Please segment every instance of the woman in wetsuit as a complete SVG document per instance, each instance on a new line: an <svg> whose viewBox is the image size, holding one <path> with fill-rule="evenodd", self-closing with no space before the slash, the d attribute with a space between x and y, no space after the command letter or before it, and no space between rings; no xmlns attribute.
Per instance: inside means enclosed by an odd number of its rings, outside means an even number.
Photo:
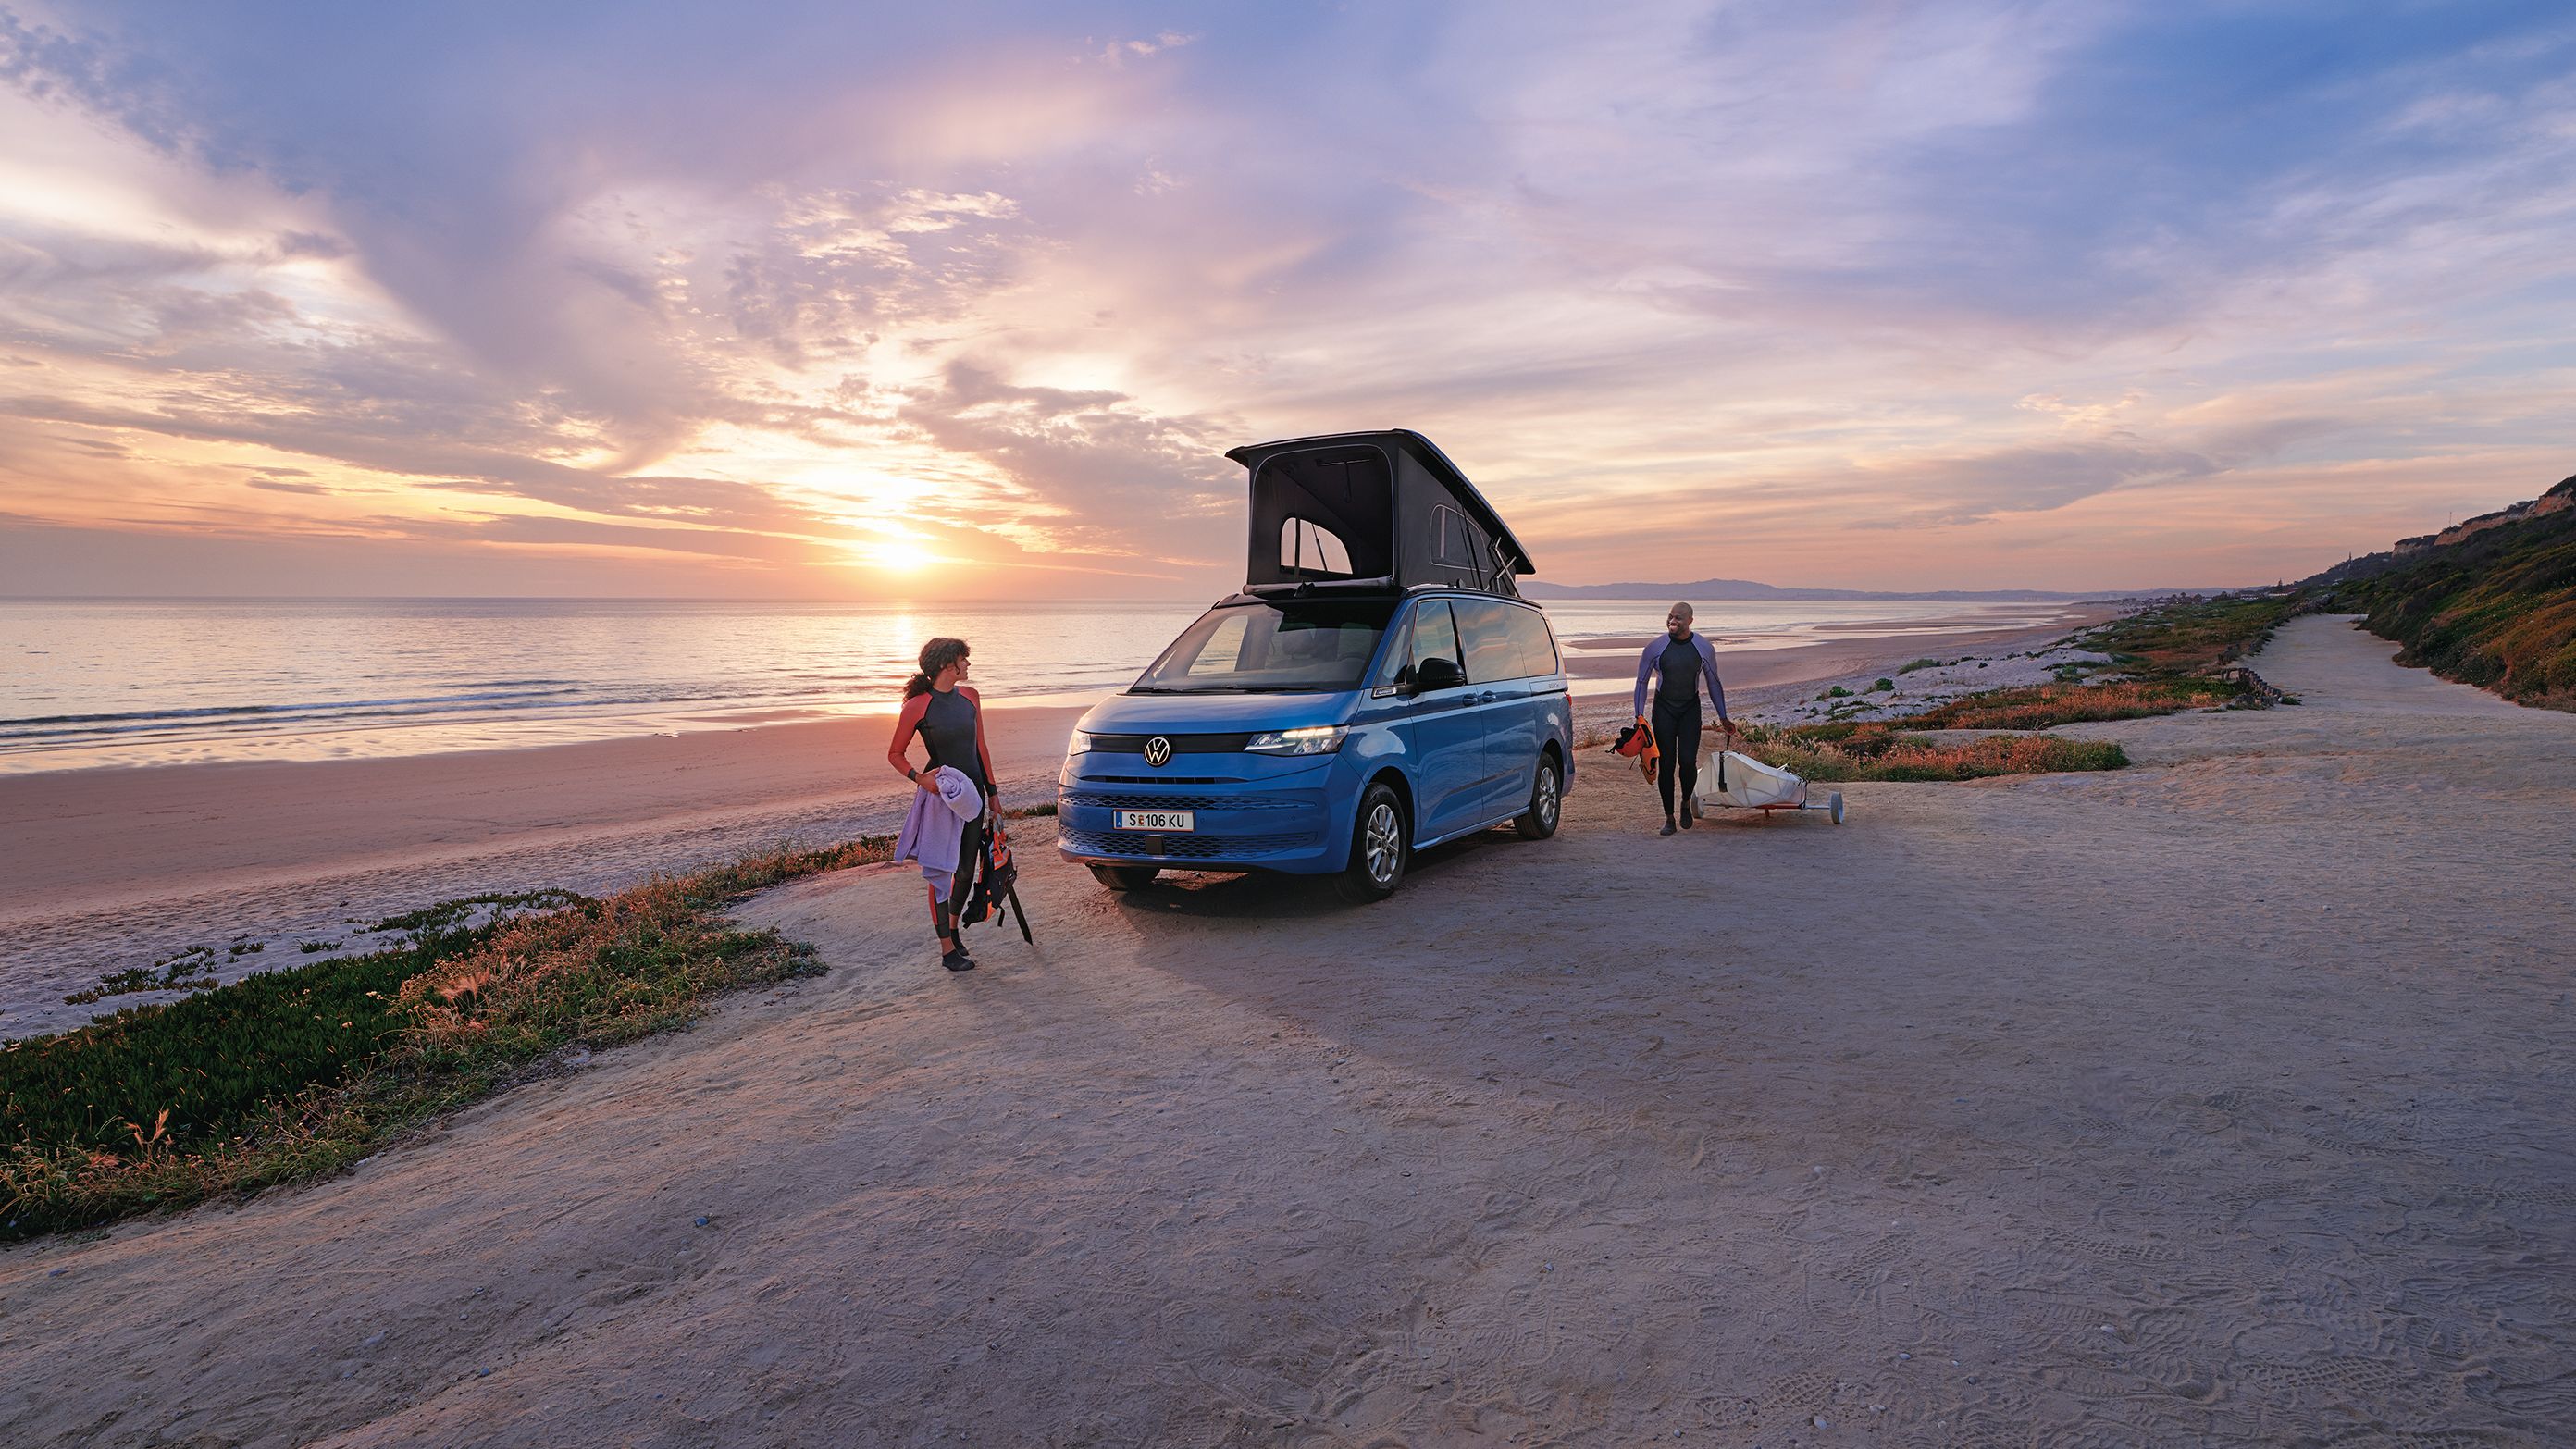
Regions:
<svg viewBox="0 0 2576 1449"><path fill-rule="evenodd" d="M983 799L984 813L964 826L956 870L944 895L936 879L927 888L934 930L943 950L942 964L952 971L971 970L975 964L956 935L955 920L964 907L982 845L987 821L999 812L992 783L994 775L983 735L979 694L965 683L969 673L969 646L959 638L930 639L919 655L919 671L909 679L888 754L891 764L921 791L937 794L936 772L952 767L967 776ZM907 754L916 736L926 745L928 764L915 768Z"/></svg>
<svg viewBox="0 0 2576 1449"><path fill-rule="evenodd" d="M1691 630L1695 614L1692 604L1676 603L1668 614L1666 635L1648 642L1643 651L1635 682L1634 705L1637 718L1648 721L1660 758L1658 785L1666 816L1660 834L1671 835L1676 831L1676 774L1678 770L1680 795L1679 828L1689 829L1698 815L1695 797L1702 718L1699 701L1704 690L1723 728L1732 732L1711 644ZM1654 684L1651 716L1649 712L1649 682Z"/></svg>

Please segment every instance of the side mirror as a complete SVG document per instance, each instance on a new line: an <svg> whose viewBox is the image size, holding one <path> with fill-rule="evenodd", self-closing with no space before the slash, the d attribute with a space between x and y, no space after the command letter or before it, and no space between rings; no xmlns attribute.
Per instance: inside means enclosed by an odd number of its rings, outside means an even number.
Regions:
<svg viewBox="0 0 2576 1449"><path fill-rule="evenodd" d="M1447 657L1433 657L1421 661L1416 665L1407 692L1414 695L1462 686L1465 682L1463 670L1455 660Z"/></svg>

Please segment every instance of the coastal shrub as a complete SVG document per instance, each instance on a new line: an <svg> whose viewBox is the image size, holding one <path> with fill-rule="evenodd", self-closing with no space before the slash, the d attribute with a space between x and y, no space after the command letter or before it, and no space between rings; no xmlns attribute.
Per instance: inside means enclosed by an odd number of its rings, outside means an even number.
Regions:
<svg viewBox="0 0 2576 1449"><path fill-rule="evenodd" d="M1893 680L1886 677L1879 677L1872 686L1871 692L1885 692L1892 691L1895 687Z"/></svg>
<svg viewBox="0 0 2576 1449"><path fill-rule="evenodd" d="M1988 691L1971 695L1909 718L1905 723L1914 729L1982 729L2041 730L2074 723L2148 717L2229 704L2242 697L2241 686L2217 680L2187 678L2138 680L2089 684L2052 684Z"/></svg>
<svg viewBox="0 0 2576 1449"><path fill-rule="evenodd" d="M2400 662L2431 668L2438 675L2487 688L2526 705L2576 711L2576 510L2568 510L2489 529L2360 581L2339 585L2328 599L2329 608L2363 614L2369 631L2401 644Z"/></svg>
<svg viewBox="0 0 2576 1449"><path fill-rule="evenodd" d="M2173 677L2199 673L2234 662L2259 647L2296 608L2299 600L2285 592L2173 600L2085 631L2076 638L2084 647L2112 655L2131 675Z"/></svg>
<svg viewBox="0 0 2576 1449"><path fill-rule="evenodd" d="M1928 657L1921 657L1906 663L1897 670L1898 676L1925 669L1943 667L1950 662Z"/></svg>
<svg viewBox="0 0 2576 1449"><path fill-rule="evenodd" d="M2078 741L2050 735L1993 735L1954 748L1900 734L1852 734L1837 741L1816 737L1816 732L1836 728L1826 726L1764 733L1761 739L1748 739L1740 748L1756 759L1818 783L1865 781L1924 782L1953 781L2017 774L2110 770L2126 767L2130 763L2119 743L2107 741Z"/></svg>
<svg viewBox="0 0 2576 1449"><path fill-rule="evenodd" d="M608 1045L689 1020L721 989L816 972L810 953L767 931L740 931L721 912L742 894L788 879L889 857L890 839L876 836L821 850L777 850L680 877L662 878L600 901L564 895L559 909L489 920L496 896L445 903L382 925L410 933L403 947L270 972L164 1005L141 1006L58 1035L14 1043L0 1055L0 1237L19 1237L319 1175L350 1163L422 1118L475 1099L568 1044Z"/></svg>

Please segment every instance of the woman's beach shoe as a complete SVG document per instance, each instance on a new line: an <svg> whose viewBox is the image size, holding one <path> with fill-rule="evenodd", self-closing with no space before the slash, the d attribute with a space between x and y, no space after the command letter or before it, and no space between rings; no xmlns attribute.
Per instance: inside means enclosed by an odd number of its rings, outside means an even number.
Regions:
<svg viewBox="0 0 2576 1449"><path fill-rule="evenodd" d="M961 972L975 969L976 963L961 945L944 953L940 962L950 972Z"/></svg>
<svg viewBox="0 0 2576 1449"><path fill-rule="evenodd" d="M1676 826L1674 820L1668 817L1658 834L1665 836L1670 836L1676 833Z"/></svg>
<svg viewBox="0 0 2576 1449"><path fill-rule="evenodd" d="M1698 817L1698 811L1695 802L1687 805L1681 813L1679 819L1680 828L1686 830L1694 828L1694 823Z"/></svg>

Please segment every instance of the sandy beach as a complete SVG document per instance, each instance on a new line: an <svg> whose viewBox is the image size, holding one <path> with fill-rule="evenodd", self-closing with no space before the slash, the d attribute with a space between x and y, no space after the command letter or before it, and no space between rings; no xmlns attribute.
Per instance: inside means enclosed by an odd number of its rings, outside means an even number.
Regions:
<svg viewBox="0 0 2576 1449"><path fill-rule="evenodd" d="M63 1029L95 1011L154 997L120 997L99 1008L68 1007L61 999L106 975L203 944L219 953L224 979L303 958L304 941L365 948L360 926L409 909L478 892L562 888L597 893L780 842L818 844L896 828L908 794L883 761L888 720L856 718L521 749L340 761L257 761L0 776L0 881L0 1038ZM1922 652L2029 648L2112 610L2071 608L2063 628L2007 631L1965 629L1727 655L1729 682L1750 705L1853 670L1891 669ZM988 735L1008 806L1051 803L1065 738L1081 709L995 703ZM1626 712L1623 690L1584 701L1586 724L1601 728ZM1578 671L1603 655L1623 677L1633 669L1633 643L1608 651L1566 651ZM262 948L234 957L233 944Z"/></svg>
<svg viewBox="0 0 2576 1449"><path fill-rule="evenodd" d="M1851 788L1852 822L1720 820L1664 841L1634 777L1585 769L1554 841L1494 834L1426 855L1394 902L1350 909L1312 886L1192 876L1122 899L1054 861L1036 820L1021 851L1037 946L984 936L972 976L937 971L903 869L867 868L781 887L743 912L821 947L827 977L732 1000L707 1022L511 1091L327 1184L0 1253L0 1443L450 1445L1010 1444L2555 1445L2576 1418L2576 1162L2565 861L2576 852L2576 717L2521 709L2389 663L2389 647L2329 618L2302 618L2254 662L2303 707L2080 727L2125 742L2141 765L2118 773Z"/></svg>

